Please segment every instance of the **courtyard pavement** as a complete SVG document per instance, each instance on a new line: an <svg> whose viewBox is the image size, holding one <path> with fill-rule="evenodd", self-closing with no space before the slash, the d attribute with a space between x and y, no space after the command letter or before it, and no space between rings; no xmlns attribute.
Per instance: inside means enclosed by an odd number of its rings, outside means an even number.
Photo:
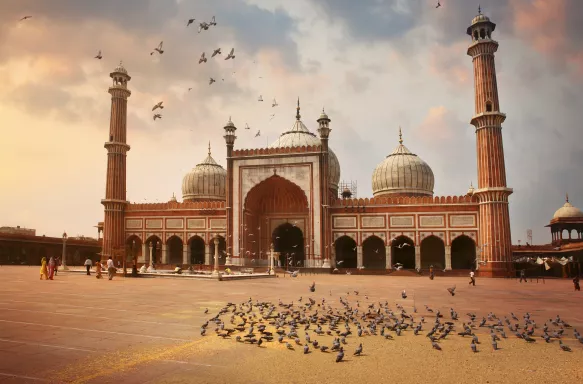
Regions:
<svg viewBox="0 0 583 384"><path fill-rule="evenodd" d="M580 382L583 378L583 345L573 338L571 329L566 330L563 342L571 347L573 352L562 352L556 340L547 345L540 337L540 328L536 332L536 342L530 345L506 331L509 337L498 342L502 350L492 351L487 328L476 329L480 340L479 353L471 353L468 338L454 337L441 341L442 351L435 351L425 336L434 320L434 314L426 312L425 303L434 310L440 309L445 321L449 320L449 309L453 307L460 315L460 323L467 320L466 312L475 312L479 319L492 311L501 319L513 312L521 319L528 310L539 327L557 315L583 333L583 292L574 292L571 280L550 280L524 283L503 279L478 279L476 287L468 285L468 279L441 277L431 281L425 277L322 275L220 282L199 280L116 277L111 281L74 273L59 273L53 281L39 281L39 267L16 267L0 266L0 383L73 382L78 383L363 383L387 381L394 383L501 383L509 382L550 383ZM215 336L214 325L209 325L206 336L200 336L200 326L228 302L239 303L249 300L272 301L277 308L279 298L287 303L310 297L337 306L340 294L352 302L359 300L363 312L367 304L387 300L393 310L398 302L411 314L414 305L418 311L415 317L425 316L427 322L420 337L409 331L394 340L386 340L380 336L347 337L345 363L335 364L335 354L316 351L304 356L301 346L292 352L276 341L258 347ZM361 341L365 355L356 358L352 353ZM457 285L456 294L453 298L445 289ZM318 337L322 344L331 345L331 337ZM316 281L316 293L310 293L307 286ZM402 289L407 290L407 299L400 298Z"/></svg>

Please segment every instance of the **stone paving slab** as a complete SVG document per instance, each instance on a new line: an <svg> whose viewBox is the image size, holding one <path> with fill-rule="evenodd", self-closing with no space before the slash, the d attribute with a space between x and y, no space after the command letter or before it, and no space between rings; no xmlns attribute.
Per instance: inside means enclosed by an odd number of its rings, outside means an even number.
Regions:
<svg viewBox="0 0 583 384"><path fill-rule="evenodd" d="M527 311L531 312L539 325L558 315L583 332L583 294L573 291L569 279L526 284L504 279L478 279L476 287L468 286L466 278L443 277L432 280L417 277L320 275L223 282L186 279L141 279L116 277L110 281L73 273L61 273L52 281L38 281L38 268L2 266L0 270L0 383L21 382L132 383L346 383L350 382L437 383L467 382L478 383L518 382L541 383L562 383L583 381L583 370L576 369L583 360L583 345L568 337L564 342L573 348L572 354L560 351L557 344L545 344L538 341L532 346L512 337L500 344L503 350L492 352L485 330L480 330L480 353L472 354L467 343L460 338L443 341L443 352L432 351L425 337L408 335L393 341L372 337L362 338L366 355L359 359L348 353L344 364L334 364L335 354L313 353L304 356L299 348L292 352L277 343L267 343L261 347L245 345L213 336L200 337L200 325L229 301L239 303L248 299L295 302L301 297L323 298L337 306L340 294L353 302L359 300L363 309L369 303L387 300L392 308L397 302L411 312L414 305L430 322L432 315L425 310L425 304L447 316L452 306L463 316L470 310L482 316L492 311L503 317L513 311L519 317ZM457 285L455 297L448 295L446 287ZM312 294L307 289L316 280L316 292ZM409 297L403 300L399 294L404 288ZM347 348L350 352L356 347L353 340Z"/></svg>

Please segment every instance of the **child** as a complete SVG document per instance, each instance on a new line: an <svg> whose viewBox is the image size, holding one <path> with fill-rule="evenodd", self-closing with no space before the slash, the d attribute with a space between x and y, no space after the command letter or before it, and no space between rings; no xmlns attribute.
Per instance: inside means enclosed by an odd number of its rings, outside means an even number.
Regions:
<svg viewBox="0 0 583 384"><path fill-rule="evenodd" d="M43 280L43 275L47 281L48 280L48 276L47 265L46 257L43 257L41 261L40 276L40 280Z"/></svg>

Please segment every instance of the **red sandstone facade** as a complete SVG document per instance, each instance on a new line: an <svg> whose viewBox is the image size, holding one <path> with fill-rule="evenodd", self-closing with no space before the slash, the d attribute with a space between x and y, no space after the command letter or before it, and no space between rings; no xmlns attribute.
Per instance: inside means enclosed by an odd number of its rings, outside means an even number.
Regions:
<svg viewBox="0 0 583 384"><path fill-rule="evenodd" d="M511 254L508 197L512 192L506 185L501 129L505 115L499 112L494 59L498 43L490 39L495 25L480 13L467 30L473 40L468 52L474 61L476 107L472 123L476 128L478 167L478 188L462 196L433 197L433 175L429 167L401 144L388 158L407 161L409 168L402 170L385 161L375 172L375 182L382 186L372 199L338 198L339 163L328 145L332 122L324 112L317 120L319 137L310 132L301 121L299 100L295 124L268 148L250 149L234 149L237 128L231 120L224 126L227 155L226 177L216 171L217 165L211 157L195 167L183 185L188 191L188 202L179 202L174 199L164 204L129 204L125 202L125 155L127 151L125 119L129 77L122 67L112 73L112 118L108 151L108 164L104 232L104 257L111 255L117 249L124 248L128 259L135 258L139 264L213 264L214 239L219 239L220 265L266 266L272 243L280 266L291 267L354 268L386 271L400 266L407 269L437 268L467 270L477 268L487 276L503 275L510 267ZM216 196L220 183L211 192L207 187L209 179L218 184L224 180L224 195ZM208 200L195 198L198 190Z"/></svg>

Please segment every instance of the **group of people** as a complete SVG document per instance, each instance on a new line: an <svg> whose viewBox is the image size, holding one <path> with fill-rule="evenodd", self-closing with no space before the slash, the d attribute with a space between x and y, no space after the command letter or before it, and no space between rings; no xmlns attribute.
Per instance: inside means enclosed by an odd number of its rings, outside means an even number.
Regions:
<svg viewBox="0 0 583 384"><path fill-rule="evenodd" d="M107 265L104 267L99 260L95 264L96 279L102 279L102 270L106 267L108 274L108 280L112 280L117 270L114 264L112 257L110 256L107 261ZM91 268L93 265L93 261L89 258L83 263L86 268L86 273L89 277L91 274Z"/></svg>
<svg viewBox="0 0 583 384"><path fill-rule="evenodd" d="M471 270L470 273L470 280L468 284L471 285L475 286L476 284L475 274L474 270ZM429 276L430 280L433 280L435 278L435 274L433 265L431 265L429 269Z"/></svg>
<svg viewBox="0 0 583 384"><path fill-rule="evenodd" d="M41 258L40 280L46 279L44 280L54 280L54 276L57 274L59 265L61 265L61 262L59 258L50 257L48 263L46 257Z"/></svg>

